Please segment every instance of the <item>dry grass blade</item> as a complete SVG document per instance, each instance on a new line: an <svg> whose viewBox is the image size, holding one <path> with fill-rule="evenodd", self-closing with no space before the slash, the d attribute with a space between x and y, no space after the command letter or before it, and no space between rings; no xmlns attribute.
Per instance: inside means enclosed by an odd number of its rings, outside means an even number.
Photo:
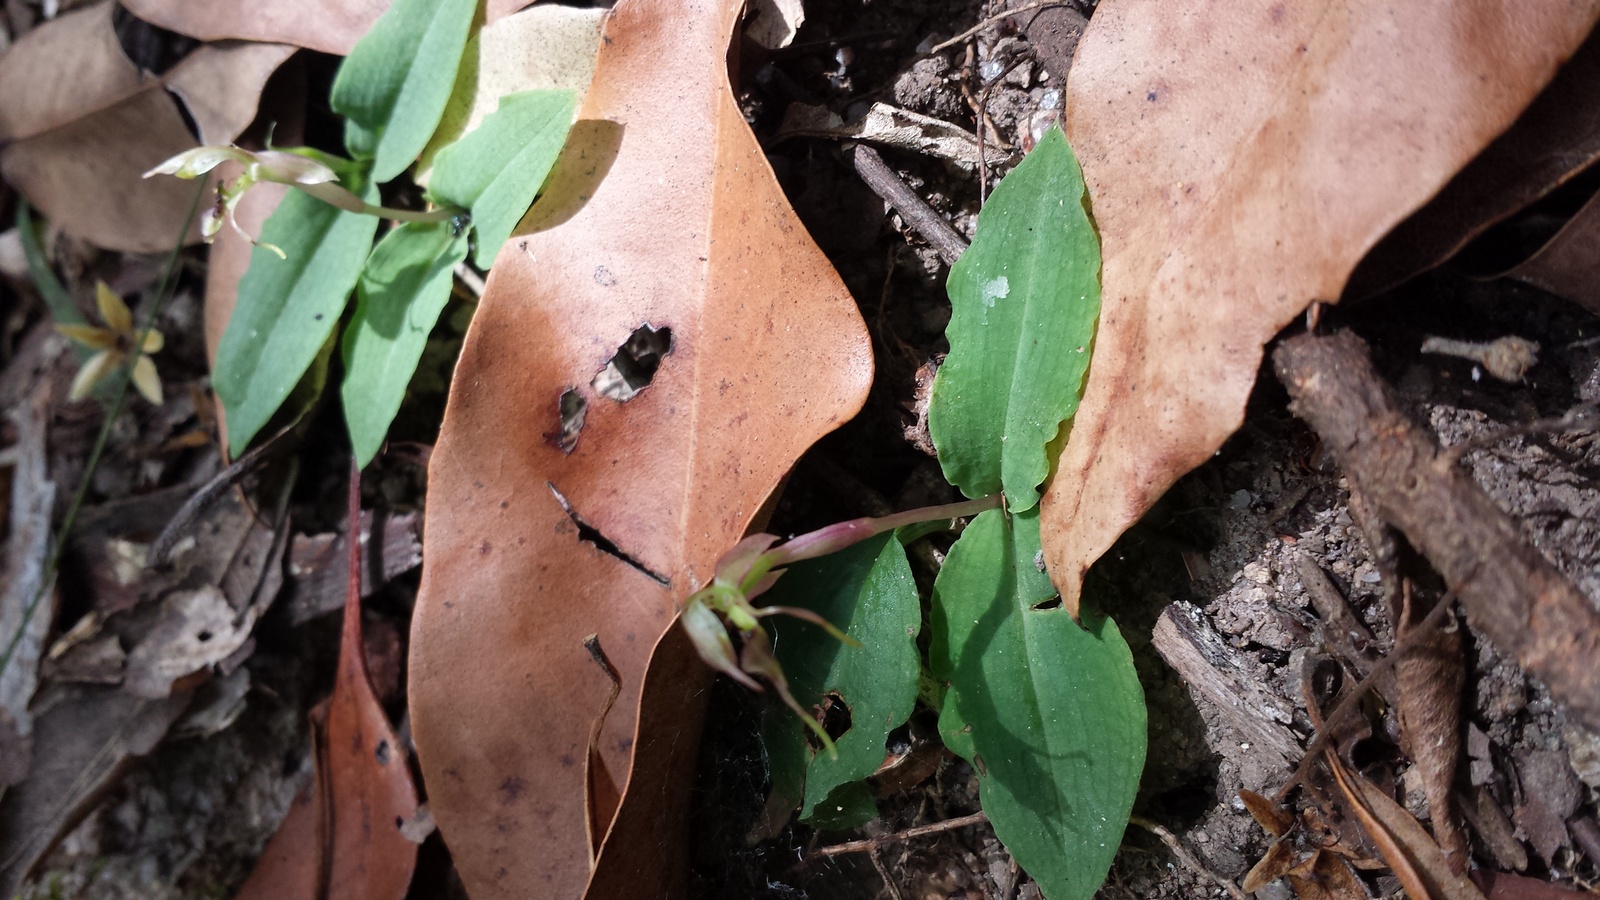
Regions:
<svg viewBox="0 0 1600 900"><path fill-rule="evenodd" d="M1348 770L1333 752L1328 751L1325 758L1338 784L1358 818L1409 895L1418 900L1485 900L1480 890L1466 877L1453 871L1443 852L1423 827L1404 808L1359 775Z"/></svg>

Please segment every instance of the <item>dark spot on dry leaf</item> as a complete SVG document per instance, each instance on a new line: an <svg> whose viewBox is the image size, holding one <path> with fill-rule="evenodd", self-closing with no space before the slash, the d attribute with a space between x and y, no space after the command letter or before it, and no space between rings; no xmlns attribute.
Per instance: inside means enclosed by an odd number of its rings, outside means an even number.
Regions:
<svg viewBox="0 0 1600 900"><path fill-rule="evenodd" d="M614 274L605 266L597 266L594 272L594 279L597 284L607 287L613 286L617 284L617 280Z"/></svg>
<svg viewBox="0 0 1600 900"><path fill-rule="evenodd" d="M512 775L505 778L499 786L499 790L503 797L503 803L515 802L526 788L526 781L518 775Z"/></svg>
<svg viewBox="0 0 1600 900"><path fill-rule="evenodd" d="M388 740L380 740L377 745L375 751L375 758L380 765L388 765L391 758L391 752Z"/></svg>

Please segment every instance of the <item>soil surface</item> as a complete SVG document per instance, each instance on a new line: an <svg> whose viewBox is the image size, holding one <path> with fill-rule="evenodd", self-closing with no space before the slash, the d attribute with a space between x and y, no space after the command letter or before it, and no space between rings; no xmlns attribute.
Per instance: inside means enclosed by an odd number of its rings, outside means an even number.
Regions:
<svg viewBox="0 0 1600 900"><path fill-rule="evenodd" d="M1101 898L1227 897L1272 842L1239 800L1240 789L1274 796L1316 733L1304 686L1320 661L1340 658L1322 603L1338 603L1365 626L1379 655L1394 642L1380 574L1346 483L1269 371L1262 372L1244 425L1212 461L1185 477L1090 572L1087 594L1117 620L1133 649L1149 705L1149 753L1135 815L1177 841L1181 858L1149 827L1130 826ZM967 0L807 0L805 24L789 49L743 48L737 78L743 106L797 212L844 277L872 331L878 369L864 412L809 452L795 471L769 530L792 534L841 519L954 500L917 424L916 393L946 349L945 266L927 240L865 185L838 139L781 136L781 124L792 103L821 105L849 120L880 101L973 131L1009 158L981 179L973 166L902 149L880 148L891 169L959 232L971 238L984 186L991 186L1060 109L1073 44L1092 7L1064 4L1000 17L975 37L933 54L929 48L1001 11L992 3ZM1482 283L1445 269L1377 298L1324 310L1324 327L1351 327L1372 344L1380 372L1443 445L1482 442L1463 459L1474 478L1591 600L1600 599L1600 460L1594 428L1493 436L1600 400L1600 321L1562 300L1510 282ZM336 607L307 600L311 578L291 577L289 592L263 619L242 667L244 706L227 725L177 731L137 764L54 853L25 897L186 898L225 896L235 890L310 772L305 712L330 686L337 631ZM696 800L695 885L699 898L947 898L1031 900L1040 894L981 821L851 854L821 855L819 849L977 813L977 779L968 765L938 748L931 714L923 709L892 740L907 762L879 779L881 819L853 833L763 822L767 774L756 725L761 700L720 680L713 697ZM1594 814L1600 780L1600 738L1568 722L1543 689L1465 625L1467 652L1461 792L1483 797L1514 835L1511 847L1472 831L1475 864L1497 870L1521 865L1529 875L1585 888L1599 878ZM128 416L96 494L117 497L140 485L192 485L215 469L199 452L164 458L171 470L153 471L147 453L177 426ZM331 417L300 452L303 472L288 504L297 532L337 532L343 460ZM368 602L368 650L391 713L403 716L404 647L415 573L397 577ZM1429 821L1392 711L1375 704L1350 746L1370 779L1402 786L1411 811ZM1432 335L1476 341L1516 334L1542 345L1539 361L1519 383L1498 382L1467 360L1418 351ZM161 323L170 340L162 365L202 373L195 270ZM397 515L422 507L422 469L393 457L368 479L367 502ZM102 255L66 242L54 251L73 281L108 272L130 284L150 277L153 262ZM438 837L428 838L413 898L460 896ZM429 444L447 371L441 357L424 400L410 404L399 426L406 437ZM98 421L58 424L52 447L68 484ZM10 372L45 340L13 313L6 333ZM1331 839L1373 857L1354 825L1327 807L1321 813ZM1385 868L1360 870L1371 896L1399 895ZM459 304L434 352L446 357L470 304ZM1291 794L1290 809L1317 808L1312 790ZM1294 896L1283 881L1255 893L1273 900ZM1297 854L1328 835L1298 834ZM238 697L199 704L230 711ZM206 415L203 397L188 412Z"/></svg>

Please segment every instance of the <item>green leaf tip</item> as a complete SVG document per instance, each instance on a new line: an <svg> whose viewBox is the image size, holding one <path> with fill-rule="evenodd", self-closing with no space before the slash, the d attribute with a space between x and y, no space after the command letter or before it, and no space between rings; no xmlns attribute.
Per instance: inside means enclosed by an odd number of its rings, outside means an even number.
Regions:
<svg viewBox="0 0 1600 900"><path fill-rule="evenodd" d="M1087 210L1082 173L1060 129L1052 127L1033 151L1000 182L980 214L974 242L952 268L947 283L953 313L947 330L951 351L935 378L929 410L929 430L947 479L971 497L1003 491L1013 513L1033 508L1052 467L1047 447L1076 411L1088 365L1100 303L1100 244Z"/></svg>
<svg viewBox="0 0 1600 900"><path fill-rule="evenodd" d="M578 102L578 92L563 89L519 92L502 97L497 110L484 118L477 128L439 151L435 158L428 193L439 202L470 210L476 234L475 264L486 270L533 202L555 164L573 122Z"/></svg>
<svg viewBox="0 0 1600 900"><path fill-rule="evenodd" d="M478 4L477 0L395 0L351 51L339 68L329 99L333 110L347 118L345 141L353 157L372 161L372 176L381 184L401 174L420 154L437 127L449 99Z"/></svg>
<svg viewBox="0 0 1600 900"><path fill-rule="evenodd" d="M322 350L338 322L370 250L379 219L369 215L340 210L299 191L289 191L265 223L246 272L239 283L237 303L218 347L213 376L215 390L224 407L230 453L237 457L279 409ZM353 175L352 188L369 202L377 200L376 189ZM261 245L281 247L284 259Z"/></svg>

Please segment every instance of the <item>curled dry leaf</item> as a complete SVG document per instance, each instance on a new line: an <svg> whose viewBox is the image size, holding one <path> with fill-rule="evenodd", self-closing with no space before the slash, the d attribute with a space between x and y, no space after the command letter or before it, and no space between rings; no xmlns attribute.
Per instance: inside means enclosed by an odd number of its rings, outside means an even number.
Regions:
<svg viewBox="0 0 1600 900"><path fill-rule="evenodd" d="M1344 296L1358 298L1377 293L1448 259L1480 233L1553 191L1600 157L1600 34L1591 34L1546 88L1513 125L1450 181L1431 201L1381 240L1354 270ZM1577 296L1554 290L1600 313L1600 294Z"/></svg>
<svg viewBox="0 0 1600 900"><path fill-rule="evenodd" d="M743 537L765 499L805 447L860 408L872 374L864 325L846 289L792 212L737 108L725 74L728 42L742 6L738 0L669 3L622 0L610 15L590 92L543 199L500 253L467 337L431 466L423 580L413 623L410 699L414 732L435 818L473 897L578 897L589 878L583 763L591 726L611 687L583 644L596 633L621 678L622 692L601 734L596 777L630 786L620 808L660 802L648 841L606 842L599 870L619 854L683 846L682 826L668 815L690 784L682 769L699 737L694 687L707 677L685 641L668 636L659 665L661 702L640 712L646 661L676 617L676 603L712 578L714 561ZM591 386L613 358L646 388L622 402ZM568 453L560 439L562 396L570 391L588 409L580 438ZM645 324L651 332L633 344L667 347L665 354L629 354L624 348ZM670 879L673 872L640 866L643 876ZM658 896L649 885L632 896Z"/></svg>
<svg viewBox="0 0 1600 900"><path fill-rule="evenodd" d="M322 0L313 4L300 0L209 0L200 3L189 0L127 0L122 4L141 19L172 31L206 41L232 39L289 44L336 55L346 55L390 4L390 0ZM488 19L492 21L527 6L533 0L487 0Z"/></svg>
<svg viewBox="0 0 1600 900"><path fill-rule="evenodd" d="M1076 610L1083 576L1089 565L1182 474L1205 460L1240 423L1266 342L1314 300L1337 298L1357 261L1393 226L1422 204L1522 111L1587 34L1600 7L1594 0L1509 9L1499 2L1385 4L1374 0L1311 4L1242 0L1178 9L1150 0L1107 0L1097 10L1079 46L1068 86L1068 132L1084 170L1104 247L1103 305L1093 366L1072 434L1043 505L1044 552L1068 608Z"/></svg>
<svg viewBox="0 0 1600 900"><path fill-rule="evenodd" d="M1471 881L1454 870L1439 847L1423 827L1396 801L1358 774L1349 770L1335 754L1327 752L1325 757L1338 785L1353 811L1410 897L1434 900L1484 900L1483 895Z"/></svg>
<svg viewBox="0 0 1600 900"><path fill-rule="evenodd" d="M0 61L0 172L54 223L100 247L131 252L169 251L194 201L194 187L169 179L142 179L140 174L171 156L197 146L172 95L180 96L206 139L223 143L234 139L254 117L260 92L267 78L294 48L268 44L203 46L159 78L139 69L124 54L113 31L111 2L64 15L28 33ZM197 225L186 239L199 239Z"/></svg>
<svg viewBox="0 0 1600 900"><path fill-rule="evenodd" d="M1505 274L1582 305L1595 314L1600 315L1600 200L1598 195L1590 200L1538 252Z"/></svg>

